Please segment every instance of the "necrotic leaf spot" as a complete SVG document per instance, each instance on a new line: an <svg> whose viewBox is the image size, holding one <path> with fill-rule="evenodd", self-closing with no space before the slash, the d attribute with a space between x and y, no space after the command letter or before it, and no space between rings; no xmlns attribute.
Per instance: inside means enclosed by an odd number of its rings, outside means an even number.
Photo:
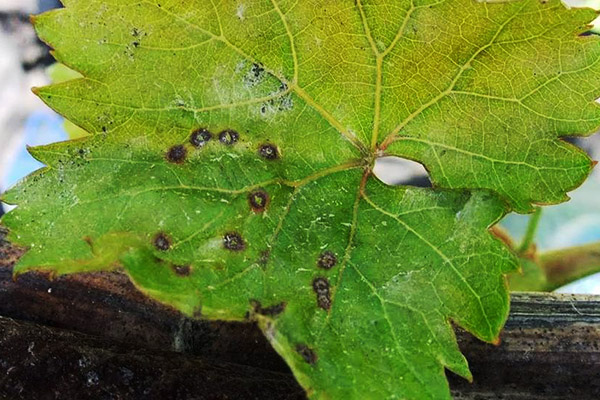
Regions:
<svg viewBox="0 0 600 400"><path fill-rule="evenodd" d="M337 256L332 252L328 250L327 250L320 254L320 255L318 259L317 264L319 268L326 269L328 270L334 267L337 263Z"/></svg>
<svg viewBox="0 0 600 400"><path fill-rule="evenodd" d="M260 256L258 260L258 264L264 267L265 266L266 266L269 260L270 255L270 251L266 250L265 250L260 253Z"/></svg>
<svg viewBox="0 0 600 400"><path fill-rule="evenodd" d="M219 141L224 144L227 145L232 145L236 143L239 139L239 135L236 131L229 129L222 131L219 135Z"/></svg>
<svg viewBox="0 0 600 400"><path fill-rule="evenodd" d="M296 350L305 361L309 364L315 364L318 358L317 355L314 350L303 344L300 344L296 345Z"/></svg>
<svg viewBox="0 0 600 400"><path fill-rule="evenodd" d="M271 144L264 144L259 147L259 155L264 158L268 160L274 160L278 158L278 150L276 146Z"/></svg>
<svg viewBox="0 0 600 400"><path fill-rule="evenodd" d="M241 251L245 249L245 244L240 234L236 232L229 232L224 235L223 240L223 244L226 249L233 251Z"/></svg>
<svg viewBox="0 0 600 400"><path fill-rule="evenodd" d="M173 270L177 276L189 276L191 272L191 267L188 265L183 266L179 265L173 265Z"/></svg>
<svg viewBox="0 0 600 400"><path fill-rule="evenodd" d="M283 302L267 307L262 307L261 303L257 301L252 301L252 305L255 313L265 316L274 317L280 314L285 310L286 304L287 303Z"/></svg>
<svg viewBox="0 0 600 400"><path fill-rule="evenodd" d="M190 138L190 143L197 148L200 148L206 145L206 143L210 141L212 138L212 133L206 129L204 127L193 132Z"/></svg>
<svg viewBox="0 0 600 400"><path fill-rule="evenodd" d="M187 154L187 151L184 145L177 145L172 147L167 151L166 157L168 161L173 163L180 164L184 162L186 158Z"/></svg>
<svg viewBox="0 0 600 400"><path fill-rule="evenodd" d="M317 303L319 307L325 310L330 310L331 306L330 290L330 286L328 280L322 277L318 277L313 280L313 289L317 296Z"/></svg>
<svg viewBox="0 0 600 400"><path fill-rule="evenodd" d="M160 251L166 251L170 249L171 245L171 240L165 233L161 232L154 237L153 243L155 248Z"/></svg>
<svg viewBox="0 0 600 400"><path fill-rule="evenodd" d="M256 190L248 194L248 200L250 205L253 211L258 213L262 212L266 209L269 199L268 194L263 190Z"/></svg>

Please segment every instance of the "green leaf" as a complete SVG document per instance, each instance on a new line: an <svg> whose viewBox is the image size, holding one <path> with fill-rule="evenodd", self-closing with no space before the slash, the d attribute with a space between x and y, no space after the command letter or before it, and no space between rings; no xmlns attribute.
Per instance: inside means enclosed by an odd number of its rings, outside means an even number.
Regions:
<svg viewBox="0 0 600 400"><path fill-rule="evenodd" d="M526 213L534 204L559 202L588 175L592 163L583 152L560 140L560 136L592 132L600 123L600 111L593 101L600 93L600 47L595 37L578 37L595 14L588 10L566 10L558 0L543 2L528 0L488 4L465 0L406 1L168 0L67 0L66 8L36 17L37 33L55 48L56 59L84 76L37 90L44 102L93 135L82 139L33 149L32 153L49 167L27 178L4 197L19 207L3 219L14 241L30 249L14 270L17 274L36 269L65 273L123 268L141 291L190 315L216 319L257 321L312 399L450 398L444 367L469 378L468 365L457 347L450 320L486 341L495 342L509 310L504 274L517 268L515 258L487 229L510 209ZM375 159L386 154L417 160L429 169L435 189L385 186L371 174Z"/></svg>
<svg viewBox="0 0 600 400"><path fill-rule="evenodd" d="M81 74L60 63L55 63L48 67L46 71L52 82L53 83L60 83L75 79L82 78ZM84 130L70 121L66 119L63 124L64 129L68 135L69 139L78 139L86 136L89 134Z"/></svg>

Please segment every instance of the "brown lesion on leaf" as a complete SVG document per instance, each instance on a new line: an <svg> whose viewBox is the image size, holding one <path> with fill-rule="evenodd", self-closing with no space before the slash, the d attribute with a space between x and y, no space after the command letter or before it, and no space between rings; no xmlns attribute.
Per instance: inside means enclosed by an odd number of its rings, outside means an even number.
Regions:
<svg viewBox="0 0 600 400"><path fill-rule="evenodd" d="M319 268L328 270L334 267L337 263L338 262L336 254L331 251L327 250L320 254L318 259L317 261L317 265Z"/></svg>
<svg viewBox="0 0 600 400"><path fill-rule="evenodd" d="M251 300L251 304L253 308L253 312L260 315L270 317L275 317L281 314L285 310L287 303L283 302L266 307L262 306L261 302L255 300Z"/></svg>
<svg viewBox="0 0 600 400"><path fill-rule="evenodd" d="M230 146L231 146L238 142L239 140L239 134L237 131L230 129L226 129L219 134L219 141L223 144Z"/></svg>
<svg viewBox="0 0 600 400"><path fill-rule="evenodd" d="M223 245L225 249L233 251L242 251L246 249L246 245L241 235L237 232L227 232L223 237Z"/></svg>
<svg viewBox="0 0 600 400"><path fill-rule="evenodd" d="M191 272L191 266L187 265L172 265L172 269L175 273L177 275L181 277L185 277L190 276Z"/></svg>
<svg viewBox="0 0 600 400"><path fill-rule="evenodd" d="M186 160L187 156L187 149L182 145L175 145L168 150L166 154L166 158L168 162L177 164L181 164Z"/></svg>
<svg viewBox="0 0 600 400"><path fill-rule="evenodd" d="M313 365L317 362L318 358L318 357L315 351L306 345L304 344L297 344L295 348L298 353L304 360L306 362L311 365Z"/></svg>
<svg viewBox="0 0 600 400"><path fill-rule="evenodd" d="M313 280L312 287L317 296L317 305L324 310L329 311L331 307L330 285L328 280L323 277L318 277Z"/></svg>
<svg viewBox="0 0 600 400"><path fill-rule="evenodd" d="M153 244L155 248L159 251L167 251L171 248L172 242L170 238L167 234L163 232L159 232L154 236L153 240Z"/></svg>
<svg viewBox="0 0 600 400"><path fill-rule="evenodd" d="M270 258L270 252L269 250L265 250L260 253L260 256L257 262L260 266L264 268L267 264Z"/></svg>
<svg viewBox="0 0 600 400"><path fill-rule="evenodd" d="M203 147L213 138L213 134L209 130L205 128L201 128L196 130L191 134L190 138L190 142L194 147L199 148Z"/></svg>
<svg viewBox="0 0 600 400"><path fill-rule="evenodd" d="M269 196L266 191L262 189L258 189L249 193L248 197L248 201L252 210L256 213L260 213L264 211L267 207L269 202Z"/></svg>
<svg viewBox="0 0 600 400"><path fill-rule="evenodd" d="M279 152L278 148L275 145L268 143L259 146L258 153L262 158L269 160L275 160L279 158Z"/></svg>
<svg viewBox="0 0 600 400"><path fill-rule="evenodd" d="M17 262L24 253L25 253L26 249L14 245L9 242L6 238L8 231L4 228L0 226L0 268L12 268Z"/></svg>

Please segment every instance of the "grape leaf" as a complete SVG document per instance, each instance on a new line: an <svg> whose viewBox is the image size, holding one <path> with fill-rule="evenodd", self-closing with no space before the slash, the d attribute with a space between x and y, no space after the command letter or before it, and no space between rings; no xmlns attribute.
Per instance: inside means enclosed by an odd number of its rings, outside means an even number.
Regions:
<svg viewBox="0 0 600 400"><path fill-rule="evenodd" d="M88 138L31 149L32 154L47 165L7 193L3 199L19 206L3 219L13 241L29 248L14 273L40 269L60 274L122 268L141 291L190 315L216 319L256 321L312 399L450 398L444 367L470 379L469 368L456 343L450 320L486 341L495 342L509 310L504 274L518 268L514 255L487 230L510 209L527 213L534 204L559 202L587 176L593 164L583 152L560 140L560 136L592 132L600 123L600 111L593 101L600 92L600 47L595 37L580 37L595 14L589 10L567 10L558 0L481 3L468 0L371 1L205 0L66 0L65 8L35 18L38 35L54 47L56 59L84 76L35 91L51 107L91 134ZM374 160L388 154L419 161L429 169L435 189L385 186L372 175Z"/></svg>

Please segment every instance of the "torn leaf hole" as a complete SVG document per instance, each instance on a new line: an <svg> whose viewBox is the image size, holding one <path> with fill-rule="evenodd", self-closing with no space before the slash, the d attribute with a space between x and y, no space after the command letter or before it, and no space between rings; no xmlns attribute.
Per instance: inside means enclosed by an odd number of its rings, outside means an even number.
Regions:
<svg viewBox="0 0 600 400"><path fill-rule="evenodd" d="M425 169L423 165L417 162L393 156L379 157L375 162L373 172L376 177L384 183L388 185L397 186L401 185L419 187L432 187L427 170Z"/></svg>

